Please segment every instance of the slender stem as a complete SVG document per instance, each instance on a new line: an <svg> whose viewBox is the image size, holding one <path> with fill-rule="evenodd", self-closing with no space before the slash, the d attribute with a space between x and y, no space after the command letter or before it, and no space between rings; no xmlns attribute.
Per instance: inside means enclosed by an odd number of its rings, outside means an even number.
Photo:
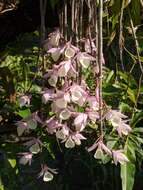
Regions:
<svg viewBox="0 0 143 190"><path fill-rule="evenodd" d="M75 0L72 0L72 10L71 15L72 13L71 17L72 21L71 19L71 26L72 32L71 39L72 41L72 37L75 32L74 28L75 24L74 26L75 16Z"/></svg>
<svg viewBox="0 0 143 190"><path fill-rule="evenodd" d="M98 56L99 72L99 100L100 116L100 124L101 136L103 139L103 128L102 113L102 67L103 51L103 40L102 31L103 23L102 19L103 15L103 0L99 0L99 18L98 33Z"/></svg>
<svg viewBox="0 0 143 190"><path fill-rule="evenodd" d="M68 26L67 15L67 0L64 0L65 5L64 6L64 23L65 29L64 33L65 31L64 35L66 42L68 39L67 30Z"/></svg>
<svg viewBox="0 0 143 190"><path fill-rule="evenodd" d="M45 39L46 32L45 23L45 19L46 7L45 7L47 3L46 4L47 0L42 1L44 0L40 0L40 8L41 22L41 42L42 44Z"/></svg>
<svg viewBox="0 0 143 190"><path fill-rule="evenodd" d="M139 81L137 95L135 105L134 105L132 117L134 116L136 105L137 107L138 97L139 99L140 90L142 82L143 74L143 68L140 58L139 46L135 30L134 31L134 26L133 22L129 8L128 9L128 10L130 21L132 33L135 43L136 50L137 56L137 57L139 64L141 72L141 77L140 75Z"/></svg>
<svg viewBox="0 0 143 190"><path fill-rule="evenodd" d="M45 17L46 11L47 0L40 0L40 8L41 22L41 35L40 33L41 37L41 45L42 51L41 49L42 53L41 51L42 57L42 66L43 74L46 68L44 55L43 48L43 43L45 39L46 35L45 21Z"/></svg>
<svg viewBox="0 0 143 190"><path fill-rule="evenodd" d="M141 71L143 74L143 68L140 58L139 46L136 34L134 27L133 21L131 15L129 8L128 10L130 21L130 22L132 33L135 43L136 50L137 56L138 61L140 66Z"/></svg>
<svg viewBox="0 0 143 190"><path fill-rule="evenodd" d="M124 71L123 56L123 25L122 21L123 23L123 18L124 8L125 0L122 1L121 11L120 18L119 33L119 47L120 59L122 70Z"/></svg>

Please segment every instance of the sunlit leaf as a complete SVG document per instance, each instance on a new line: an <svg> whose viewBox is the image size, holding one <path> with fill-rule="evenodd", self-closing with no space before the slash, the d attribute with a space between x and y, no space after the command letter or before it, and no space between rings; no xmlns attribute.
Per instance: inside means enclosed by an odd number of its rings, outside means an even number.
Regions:
<svg viewBox="0 0 143 190"><path fill-rule="evenodd" d="M16 113L24 119L30 116L31 114L31 113L30 109L24 109L26 110L21 110L18 112Z"/></svg>
<svg viewBox="0 0 143 190"><path fill-rule="evenodd" d="M16 160L14 159L8 159L8 161L13 169L14 167L15 169L16 164Z"/></svg>

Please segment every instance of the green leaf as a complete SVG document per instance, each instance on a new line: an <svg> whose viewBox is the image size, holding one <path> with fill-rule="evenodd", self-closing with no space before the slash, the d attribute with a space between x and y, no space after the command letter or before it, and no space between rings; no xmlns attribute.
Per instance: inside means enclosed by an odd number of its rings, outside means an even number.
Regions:
<svg viewBox="0 0 143 190"><path fill-rule="evenodd" d="M120 173L122 182L122 190L131 190L133 189L134 181L135 169L135 165L132 163L128 162L126 163L122 165L121 164L121 169Z"/></svg>
<svg viewBox="0 0 143 190"><path fill-rule="evenodd" d="M124 151L127 156L128 157L130 161L125 163L120 166L120 172L122 183L122 190L131 190L133 189L135 174L136 168L134 162L136 158L135 153L135 148L136 148L133 142L132 144L132 141L129 141L131 140L127 138L126 144L124 148Z"/></svg>
<svg viewBox="0 0 143 190"><path fill-rule="evenodd" d="M129 106L129 104L122 102L121 102L119 106L120 111L123 112L129 112L133 109Z"/></svg>
<svg viewBox="0 0 143 190"><path fill-rule="evenodd" d="M141 111L136 113L135 114L135 115L132 120L131 125L134 126L141 120L143 119L143 111Z"/></svg>
<svg viewBox="0 0 143 190"><path fill-rule="evenodd" d="M137 127L133 129L133 133L143 133L143 127Z"/></svg>
<svg viewBox="0 0 143 190"><path fill-rule="evenodd" d="M130 100L135 104L136 104L136 94L135 90L133 90L129 88L128 87L127 93L129 97Z"/></svg>
<svg viewBox="0 0 143 190"><path fill-rule="evenodd" d="M15 169L16 164L16 160L14 159L8 159L8 161L13 169L14 167Z"/></svg>
<svg viewBox="0 0 143 190"><path fill-rule="evenodd" d="M112 70L111 70L108 75L105 82L108 83L110 82L114 75L114 71Z"/></svg>
<svg viewBox="0 0 143 190"><path fill-rule="evenodd" d="M18 112L16 113L24 119L30 116L31 114L31 113L30 109L24 109L26 110L21 110Z"/></svg>

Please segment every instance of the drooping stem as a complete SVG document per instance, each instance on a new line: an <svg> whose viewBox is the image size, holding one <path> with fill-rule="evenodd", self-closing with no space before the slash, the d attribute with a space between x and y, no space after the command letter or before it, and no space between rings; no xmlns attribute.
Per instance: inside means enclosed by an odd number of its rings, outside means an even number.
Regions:
<svg viewBox="0 0 143 190"><path fill-rule="evenodd" d="M75 24L74 25L75 17L75 0L72 0L72 6L71 4L72 9L71 14L71 26L72 34L70 40L74 39L72 37L74 36L75 32L74 28Z"/></svg>
<svg viewBox="0 0 143 190"><path fill-rule="evenodd" d="M103 128L102 113L102 71L103 67L102 69L103 59L103 40L102 31L103 23L102 19L103 15L103 0L99 0L99 13L98 28L98 57L99 73L99 101L100 117L100 126L101 136L103 139Z"/></svg>
<svg viewBox="0 0 143 190"><path fill-rule="evenodd" d="M68 25L68 21L67 17L68 19L67 12L67 0L64 0L64 28L65 26L64 33L64 37L67 42L68 38L68 34L67 36L68 32L67 33Z"/></svg>
<svg viewBox="0 0 143 190"><path fill-rule="evenodd" d="M46 10L47 0L42 1L44 0L40 0L40 8L41 22L41 42L42 44L45 39L46 32L45 23L45 18Z"/></svg>
<svg viewBox="0 0 143 190"><path fill-rule="evenodd" d="M122 70L124 71L123 56L123 16L124 10L125 0L122 1L121 10L120 18L119 33L119 49L120 59Z"/></svg>
<svg viewBox="0 0 143 190"><path fill-rule="evenodd" d="M42 62L42 66L43 74L46 68L44 57L43 47L43 43L45 39L46 35L45 21L45 17L47 4L47 0L40 0L40 8L41 22L41 29L40 33L41 39L41 44L40 42L41 48Z"/></svg>
<svg viewBox="0 0 143 190"><path fill-rule="evenodd" d="M132 33L135 43L136 50L138 62L140 67L141 73L141 75L139 79L138 89L136 99L136 101L134 105L132 117L134 116L136 106L137 106L138 99L140 94L140 90L142 82L143 74L143 67L141 62L140 55L139 46L136 34L134 27L133 21L131 15L130 10L128 7L128 12L130 20L130 22Z"/></svg>

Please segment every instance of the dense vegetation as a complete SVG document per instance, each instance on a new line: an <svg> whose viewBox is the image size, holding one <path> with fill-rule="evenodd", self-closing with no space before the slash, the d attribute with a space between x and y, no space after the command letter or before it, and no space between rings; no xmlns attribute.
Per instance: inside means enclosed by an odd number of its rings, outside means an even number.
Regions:
<svg viewBox="0 0 143 190"><path fill-rule="evenodd" d="M142 143L143 145L143 128L142 124L143 118L143 65L142 26L143 22L142 17L143 4L141 0L116 0L103 1L103 11L101 6L102 1L90 0L92 1L76 0L67 1L53 0L49 1L46 6L46 0L36 6L40 6L39 17L40 22L36 24L38 30L31 32L17 35L15 40L6 44L2 48L0 55L0 138L0 190L10 190L41 189L74 190L78 189L89 190L103 189L130 190L135 189L139 190L143 188L142 180L143 174L142 166L143 154ZM59 16L54 18L59 21L59 29L48 28L47 23L46 7L50 6ZM2 4L2 14L5 14L4 10L10 8L13 1L7 1L8 4ZM102 30L103 38L100 32L101 16L103 20ZM15 3L15 10L18 9L19 2ZM103 52L101 47L103 41ZM58 25L56 21L52 21Z"/></svg>

